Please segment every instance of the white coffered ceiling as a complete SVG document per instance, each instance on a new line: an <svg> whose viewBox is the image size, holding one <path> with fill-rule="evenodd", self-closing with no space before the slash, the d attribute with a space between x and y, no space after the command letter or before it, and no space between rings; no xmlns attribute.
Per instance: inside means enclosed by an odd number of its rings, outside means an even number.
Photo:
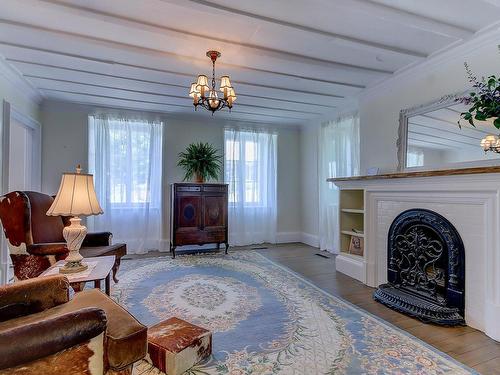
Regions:
<svg viewBox="0 0 500 375"><path fill-rule="evenodd" d="M205 53L208 49L217 49L223 53L216 66L218 75L227 74L231 76L238 98L232 114L216 113L217 117L260 122L297 123L331 114L345 106L361 91L386 79L399 70L421 61L430 55L471 38L500 21L500 2L494 0L244 0L2 0L0 8L0 55L46 98L106 106L130 108L171 113L193 113L193 107L187 93L191 83L198 74L211 74L211 64ZM211 116L199 110L199 116Z"/></svg>

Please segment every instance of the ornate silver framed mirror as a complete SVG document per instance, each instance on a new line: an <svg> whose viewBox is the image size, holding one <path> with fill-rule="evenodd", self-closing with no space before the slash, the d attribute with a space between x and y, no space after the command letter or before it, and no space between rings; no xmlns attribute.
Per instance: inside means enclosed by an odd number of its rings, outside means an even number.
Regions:
<svg viewBox="0 0 500 375"><path fill-rule="evenodd" d="M490 134L499 133L490 121L479 122L475 121L475 128L465 121L461 121L462 127L458 125L461 113L467 111L467 107L456 100L465 95L470 91L454 94L448 95L429 103L406 109L400 111L398 138L397 144L398 170L403 171L409 169L432 169L492 165L500 163L500 154L492 152L485 153L481 146L481 140Z"/></svg>

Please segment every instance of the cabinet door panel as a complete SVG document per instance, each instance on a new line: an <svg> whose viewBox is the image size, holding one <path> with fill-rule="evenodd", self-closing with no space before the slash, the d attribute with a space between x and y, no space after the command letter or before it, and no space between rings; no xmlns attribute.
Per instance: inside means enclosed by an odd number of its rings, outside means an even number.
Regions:
<svg viewBox="0 0 500 375"><path fill-rule="evenodd" d="M176 198L177 202L177 210L176 216L178 229L184 229L191 228L197 230L201 225L202 203L201 196L191 195L186 195L178 194Z"/></svg>
<svg viewBox="0 0 500 375"><path fill-rule="evenodd" d="M226 217L227 203L226 198L224 194L216 194L212 195L205 195L204 200L204 228L221 228L223 229L226 225Z"/></svg>

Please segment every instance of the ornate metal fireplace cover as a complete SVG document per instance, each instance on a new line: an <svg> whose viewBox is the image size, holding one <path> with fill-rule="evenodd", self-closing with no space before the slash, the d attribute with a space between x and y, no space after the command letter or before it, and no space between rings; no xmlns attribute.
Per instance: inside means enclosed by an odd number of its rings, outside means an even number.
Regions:
<svg viewBox="0 0 500 375"><path fill-rule="evenodd" d="M445 325L465 325L464 314L465 257L463 243L457 231L451 223L442 216L432 211L424 209L411 209L400 214L393 222L389 230L388 241L388 283L379 286L374 295L374 299L396 310L418 318L422 321Z"/></svg>

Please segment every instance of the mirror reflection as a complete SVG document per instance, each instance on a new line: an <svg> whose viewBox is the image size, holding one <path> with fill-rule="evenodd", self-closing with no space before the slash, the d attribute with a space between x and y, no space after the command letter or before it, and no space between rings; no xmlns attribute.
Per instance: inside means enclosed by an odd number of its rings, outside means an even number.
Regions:
<svg viewBox="0 0 500 375"><path fill-rule="evenodd" d="M480 142L489 135L498 133L492 122L475 122L476 128L462 120L460 129L458 122L461 113L466 111L467 107L460 103L454 103L448 106L408 117L406 161L406 167L433 167L447 164L480 161L500 158L500 154L495 152L485 152Z"/></svg>

